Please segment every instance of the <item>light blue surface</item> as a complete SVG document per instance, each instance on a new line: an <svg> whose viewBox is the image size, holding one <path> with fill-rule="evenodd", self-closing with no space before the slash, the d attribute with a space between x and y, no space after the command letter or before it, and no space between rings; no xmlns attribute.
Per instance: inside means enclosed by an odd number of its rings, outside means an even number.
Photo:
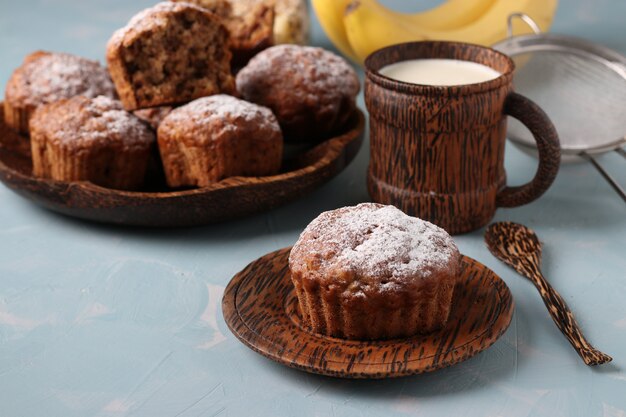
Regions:
<svg viewBox="0 0 626 417"><path fill-rule="evenodd" d="M509 284L518 306L509 330L491 349L464 363L432 374L394 380L353 381L314 376L277 365L248 350L231 335L223 321L220 304L222 291L231 277L253 259L273 250L293 244L301 230L321 211L368 200L364 178L368 158L367 143L354 163L336 179L303 200L268 213L216 226L193 229L154 231L102 226L71 220L35 207L0 185L0 417L81 417L144 416L148 417L269 416L543 416L626 417L626 206L589 164L565 165L551 190L536 203L520 208L499 211L495 219L518 221L535 229L545 244L544 272L573 309L590 340L615 358L613 364L593 369L585 366L555 327L533 286L493 258L484 247L481 231L455 238L462 252L488 265ZM0 86L27 53L38 48L71 52L100 60L109 34L151 1L96 0L84 1L57 0L19 1L0 0ZM553 30L588 38L626 53L626 0L562 0ZM537 161L508 146L507 167L511 183L522 183L533 175ZM601 161L626 185L626 164L618 154L602 156ZM316 24L313 39L319 44L327 43Z"/></svg>

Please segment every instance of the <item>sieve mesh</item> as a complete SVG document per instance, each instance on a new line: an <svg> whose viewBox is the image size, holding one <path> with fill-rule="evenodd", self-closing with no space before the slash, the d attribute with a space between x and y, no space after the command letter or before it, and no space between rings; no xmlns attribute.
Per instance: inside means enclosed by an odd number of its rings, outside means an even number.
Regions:
<svg viewBox="0 0 626 417"><path fill-rule="evenodd" d="M626 144L626 57L612 50L590 42L567 36L541 33L538 26L529 16L522 13L514 13L508 17L508 38L496 44L494 48L512 57L516 63L517 68L514 75L515 90L536 102L548 115L555 126L560 138L563 160L587 160L597 169L622 199L626 202L626 192L592 155L614 150L626 158L626 150L620 147ZM526 150L533 149L535 144L528 131L516 120L510 118L507 134L509 138ZM514 18L520 18L533 29L534 35L512 36Z"/></svg>
<svg viewBox="0 0 626 417"><path fill-rule="evenodd" d="M606 60L601 55L590 53L588 49L583 48L577 49L568 44L549 43L535 44L529 43L523 46L512 44L514 51L507 51L505 46L500 50L511 55L517 66L514 78L515 90L538 104L548 115L554 124L561 140L561 146L566 153L577 153L581 151L599 149L626 139L626 66L618 62ZM508 136L515 141L531 146L536 146L530 134L518 120L510 119L509 124Z"/></svg>
<svg viewBox="0 0 626 417"><path fill-rule="evenodd" d="M536 102L548 115L553 122L560 137L562 149L566 151L579 151L599 148L615 143L626 136L626 69L599 57L571 50L541 50L513 56L517 66L514 78L515 90ZM530 134L517 120L510 119L508 134L510 138L531 146L535 143Z"/></svg>

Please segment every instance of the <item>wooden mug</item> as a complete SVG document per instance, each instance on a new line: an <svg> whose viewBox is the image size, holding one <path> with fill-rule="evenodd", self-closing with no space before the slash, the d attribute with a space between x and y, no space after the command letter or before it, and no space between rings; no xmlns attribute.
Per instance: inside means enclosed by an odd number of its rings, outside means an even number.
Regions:
<svg viewBox="0 0 626 417"><path fill-rule="evenodd" d="M549 188L556 176L560 162L560 147L556 130L546 115L535 103L513 91L514 62L507 56L490 48L464 43L427 41L394 45L374 52L366 60L365 102L370 114L370 143L371 157L368 173L368 188L371 198L376 202L395 205L407 213L435 223L453 234L469 232L485 225L491 220L497 207L513 207L526 204L538 198ZM431 86L401 82L381 75L378 71L385 66L405 60L427 58L452 59L476 62L491 67L501 74L498 78L481 83L453 86ZM507 115L517 118L530 130L536 140L539 153L539 167L533 180L528 184L517 187L507 187L504 160Z"/></svg>

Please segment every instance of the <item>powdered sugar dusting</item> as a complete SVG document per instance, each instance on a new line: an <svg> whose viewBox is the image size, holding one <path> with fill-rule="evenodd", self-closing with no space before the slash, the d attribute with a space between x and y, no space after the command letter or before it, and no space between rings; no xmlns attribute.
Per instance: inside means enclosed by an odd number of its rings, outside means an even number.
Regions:
<svg viewBox="0 0 626 417"><path fill-rule="evenodd" d="M191 102L174 110L167 116L163 122L169 124L188 123L192 123L197 126L211 126L216 122L220 122L226 119L234 121L224 126L225 129L235 129L237 120L244 122L254 123L255 127L260 130L273 130L280 131L278 123L274 115L270 109L228 95L220 94L197 99Z"/></svg>
<svg viewBox="0 0 626 417"><path fill-rule="evenodd" d="M20 69L23 80L23 97L26 104L37 105L49 103L65 98L81 95L91 98L101 95L114 97L114 87L106 70L97 62L69 54L61 53L40 53L39 57L26 62Z"/></svg>
<svg viewBox="0 0 626 417"><path fill-rule="evenodd" d="M309 257L319 255L320 261L320 269L345 270L369 277L377 277L391 282L383 282L382 285L391 285L404 279L413 279L417 276L428 276L434 271L446 269L454 257L458 257L458 249L452 239L444 230L433 224L405 214L396 207L370 203L364 203L353 207L346 207L332 211L324 212L309 224L292 250L292 254L302 253Z"/></svg>
<svg viewBox="0 0 626 417"><path fill-rule="evenodd" d="M303 80L299 84L303 87L302 94L307 95L308 91L336 96L344 96L353 97L358 94L360 86L356 72L344 59L331 52L318 47L291 45L287 44L271 47L261 52L251 59L246 67L237 74L237 86L253 82L260 74L276 72L279 65L280 71Z"/></svg>
<svg viewBox="0 0 626 417"><path fill-rule="evenodd" d="M124 110L120 102L104 96L99 96L90 100L80 95L65 102L59 102L52 105L56 107L57 112L48 112L47 116L50 120L47 125L54 133L54 139L63 142L76 144L80 143L84 144L100 142L120 141L127 146L144 146L155 141L153 133L147 125L135 116Z"/></svg>

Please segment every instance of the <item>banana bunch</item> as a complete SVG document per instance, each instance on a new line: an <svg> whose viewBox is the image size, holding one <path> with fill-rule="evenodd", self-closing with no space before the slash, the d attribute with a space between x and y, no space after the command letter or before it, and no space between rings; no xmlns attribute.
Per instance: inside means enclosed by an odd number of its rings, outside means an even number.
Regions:
<svg viewBox="0 0 626 417"><path fill-rule="evenodd" d="M362 63L371 52L389 45L411 41L432 40L461 41L489 46L505 38L507 29L507 19L510 14L520 12L527 14L538 24L542 31L547 31L552 23L558 0L448 0L439 6L421 13L401 13L385 7L376 0L312 0L313 7L324 30L330 39L343 54L356 62ZM515 21L512 32L516 35L532 32L523 22Z"/></svg>

